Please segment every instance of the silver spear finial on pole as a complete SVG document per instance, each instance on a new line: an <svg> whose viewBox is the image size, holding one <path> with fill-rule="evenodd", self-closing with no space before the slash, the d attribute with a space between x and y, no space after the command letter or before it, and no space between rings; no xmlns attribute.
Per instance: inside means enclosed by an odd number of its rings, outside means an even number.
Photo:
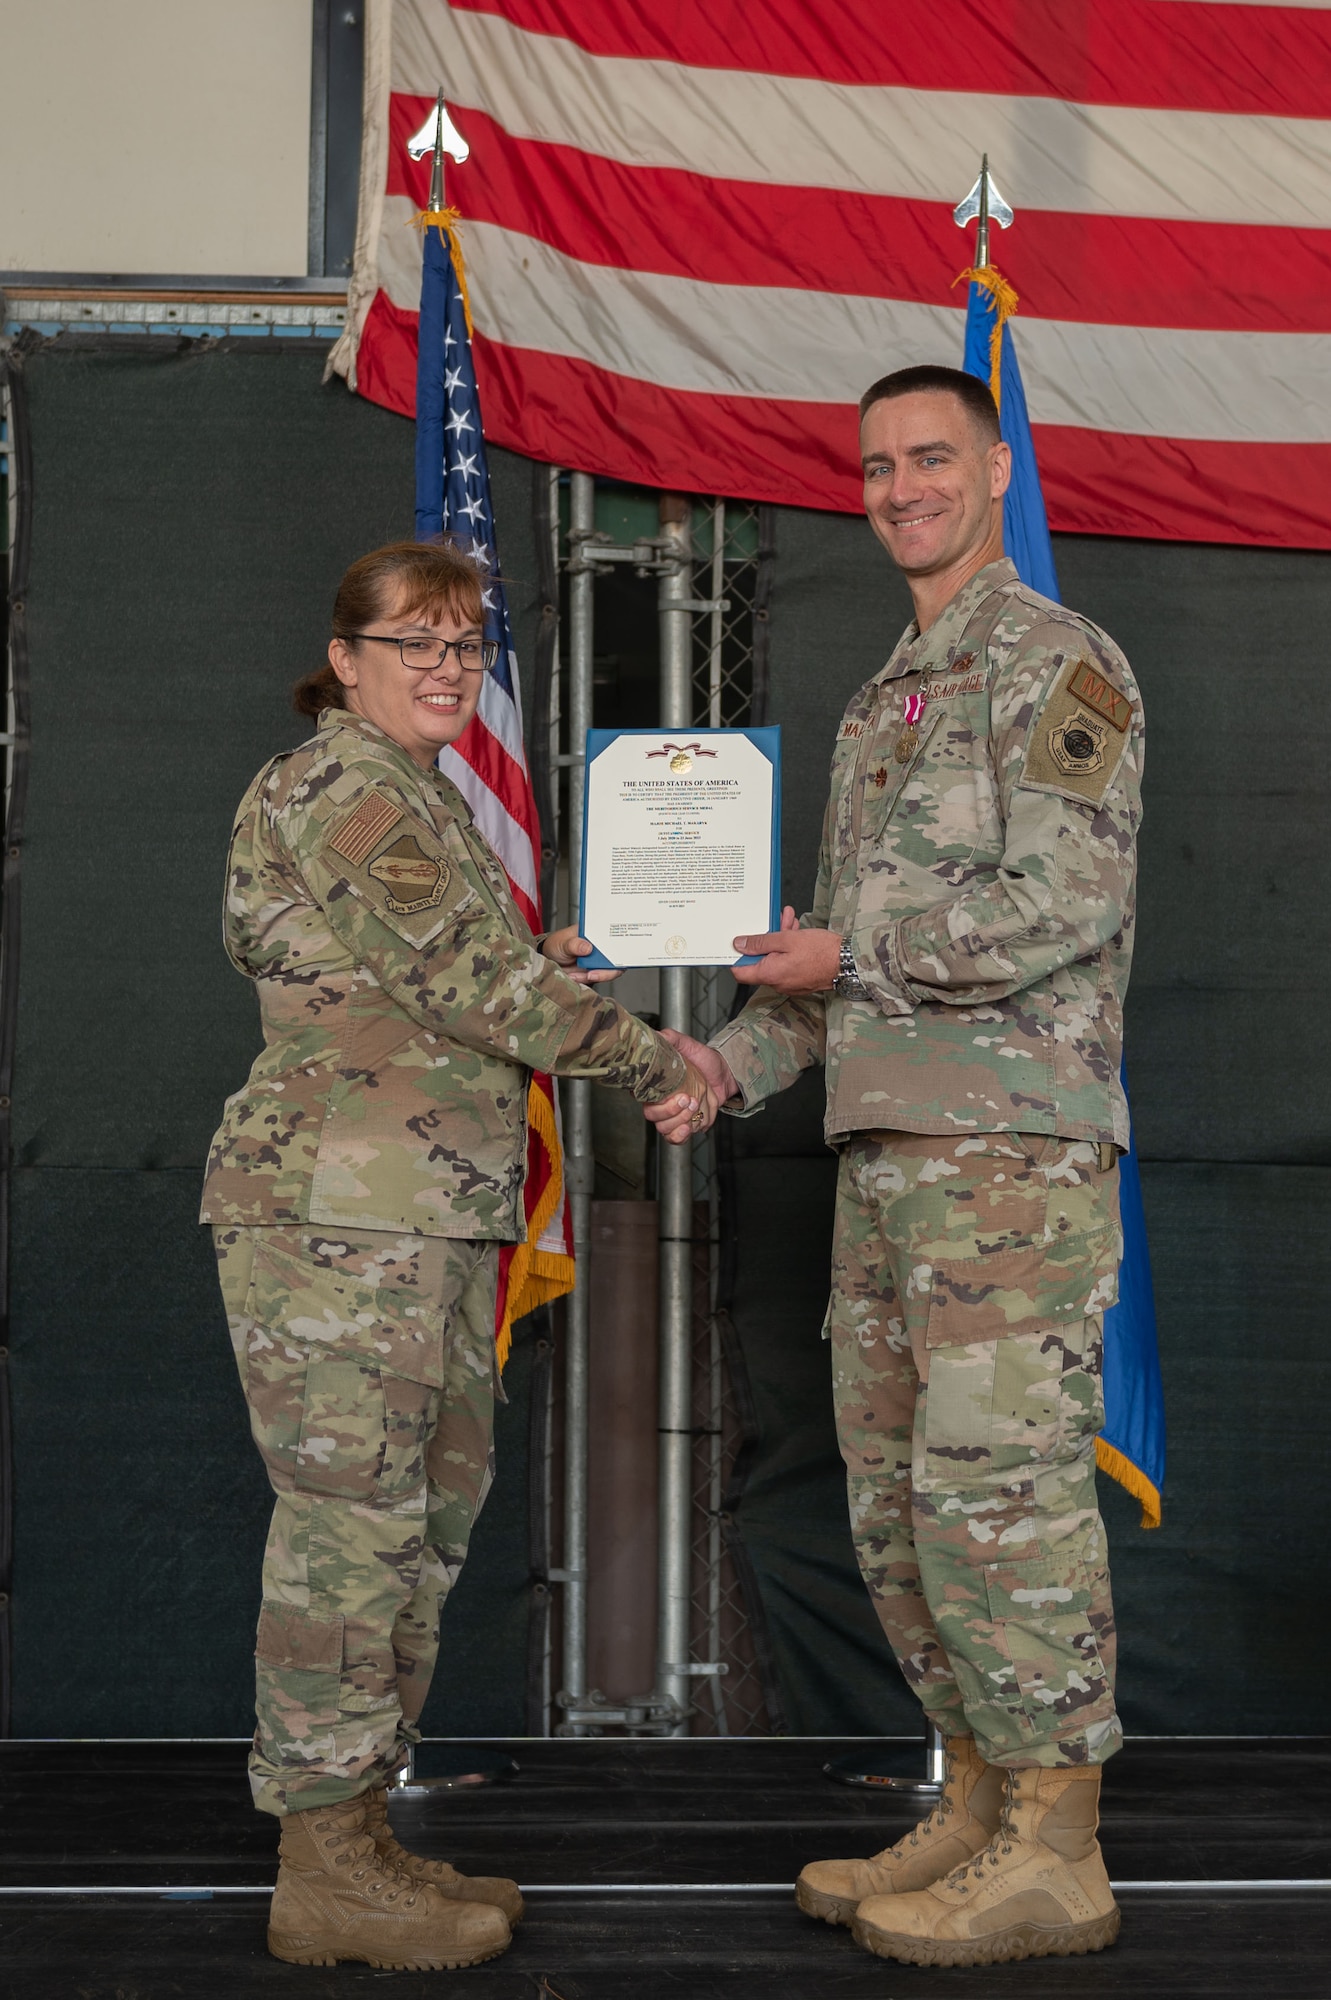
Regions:
<svg viewBox="0 0 1331 2000"><path fill-rule="evenodd" d="M436 103L436 126L433 152L429 207L431 212L441 212L444 206L444 155L443 136L444 102L443 88L439 88ZM987 220L985 226L987 238Z"/></svg>
<svg viewBox="0 0 1331 2000"><path fill-rule="evenodd" d="M469 156L469 146L453 124L445 107L444 91L441 85L433 109L424 124L407 142L407 151L414 160L420 160L428 153L433 154L429 206L430 213L440 213L444 207L444 154L448 154L460 165Z"/></svg>
<svg viewBox="0 0 1331 2000"><path fill-rule="evenodd" d="M1002 228L1010 227L1014 219L1014 212L998 190L989 171L987 153L983 155L980 175L967 195L954 211L954 222L963 229L972 219L978 219L978 226L974 262L975 268L982 269L989 263L990 221Z"/></svg>

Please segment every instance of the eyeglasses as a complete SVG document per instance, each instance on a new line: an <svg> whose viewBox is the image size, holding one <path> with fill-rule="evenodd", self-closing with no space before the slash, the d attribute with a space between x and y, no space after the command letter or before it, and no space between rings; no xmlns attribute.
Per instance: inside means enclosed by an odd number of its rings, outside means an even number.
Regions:
<svg viewBox="0 0 1331 2000"><path fill-rule="evenodd" d="M470 639L450 641L417 637L402 637L361 633L356 639L397 646L404 667L416 672L427 672L436 670L444 665L450 652L455 654L460 668L467 671L481 672L493 669L499 658L501 648L497 641Z"/></svg>

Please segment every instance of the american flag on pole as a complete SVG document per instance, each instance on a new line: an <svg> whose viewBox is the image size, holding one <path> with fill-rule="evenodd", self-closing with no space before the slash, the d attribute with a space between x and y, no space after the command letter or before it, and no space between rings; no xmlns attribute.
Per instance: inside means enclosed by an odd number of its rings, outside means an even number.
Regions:
<svg viewBox="0 0 1331 2000"><path fill-rule="evenodd" d="M995 0L683 0L652 10L628 0L370 0L360 221L347 334L334 363L371 399L412 412L421 240L405 223L424 204L425 178L405 152L441 80L472 155L449 179L466 224L477 367L491 439L537 459L663 487L858 512L854 405L864 385L892 367L955 357L963 338L951 212L983 151L1023 222L1003 261L1022 303L1022 368L1051 527L1091 533L1331 548L1331 12L1324 4L1232 4L1232 0Z"/></svg>
<svg viewBox="0 0 1331 2000"><path fill-rule="evenodd" d="M484 590L485 636L501 645L498 664L484 676L477 714L458 743L441 751L438 766L461 790L477 824L507 873L515 899L533 930L540 927L539 861L540 831L524 750L517 669L505 592L497 572L496 540L480 408L472 365L466 288L451 209L420 213L421 269L416 395L416 530L419 541L447 534L491 573ZM496 1314L500 1365L506 1358L513 1320L573 1288L571 1220L565 1203L556 1098L550 1076L534 1072L528 1093L528 1169L523 1193L527 1240L502 1252Z"/></svg>
<svg viewBox="0 0 1331 2000"><path fill-rule="evenodd" d="M1123 1242L1117 1302L1105 1312L1103 1326L1105 1427L1096 1439L1096 1463L1142 1503L1142 1527L1160 1526L1166 1455L1166 1425L1149 1251L1135 1135L1120 1162L1120 1208ZM1013 329L1017 300L993 262L970 272L964 369L989 383L999 407L1002 435L1012 454L1012 476L1004 507L1004 546L1026 585L1057 602L1060 597Z"/></svg>

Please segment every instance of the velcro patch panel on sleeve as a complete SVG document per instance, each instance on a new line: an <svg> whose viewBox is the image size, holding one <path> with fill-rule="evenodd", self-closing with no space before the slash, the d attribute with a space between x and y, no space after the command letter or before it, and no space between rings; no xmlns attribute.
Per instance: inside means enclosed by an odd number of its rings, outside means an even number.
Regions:
<svg viewBox="0 0 1331 2000"><path fill-rule="evenodd" d="M384 793L376 789L370 792L335 828L328 842L332 851L354 866L359 866L404 815L402 810Z"/></svg>
<svg viewBox="0 0 1331 2000"><path fill-rule="evenodd" d="M1130 700L1083 660L1064 668L1047 703L1032 724L1020 782L1099 805L1117 773L1126 749L1133 710Z"/></svg>

